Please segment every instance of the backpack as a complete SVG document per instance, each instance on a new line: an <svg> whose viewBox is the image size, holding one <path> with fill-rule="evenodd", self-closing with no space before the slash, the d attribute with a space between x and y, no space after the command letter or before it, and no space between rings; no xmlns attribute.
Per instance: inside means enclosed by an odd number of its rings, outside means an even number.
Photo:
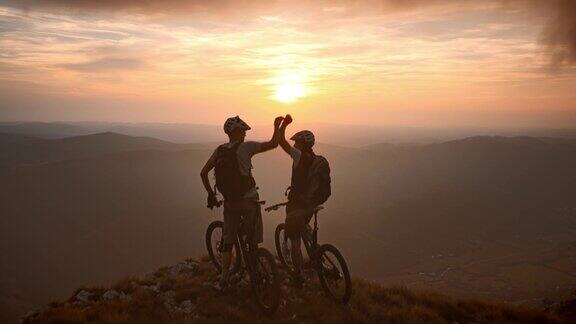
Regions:
<svg viewBox="0 0 576 324"><path fill-rule="evenodd" d="M255 187L255 181L251 175L248 176L244 175L240 172L237 154L238 147L242 143L237 143L230 147L225 144L218 147L217 150L215 165L215 169L216 187L223 196L225 200L237 200L242 199L247 192L252 188Z"/></svg>
<svg viewBox="0 0 576 324"><path fill-rule="evenodd" d="M330 167L327 159L322 156L316 155L310 167L309 176L310 174L310 184L309 184L307 196L310 202L314 205L320 205L326 202L331 195L331 186Z"/></svg>

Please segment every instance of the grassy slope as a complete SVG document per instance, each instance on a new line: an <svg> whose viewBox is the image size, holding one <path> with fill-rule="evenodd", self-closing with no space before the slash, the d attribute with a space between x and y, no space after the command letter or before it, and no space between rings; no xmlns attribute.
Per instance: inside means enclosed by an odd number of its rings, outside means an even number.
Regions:
<svg viewBox="0 0 576 324"><path fill-rule="evenodd" d="M402 323L424 322L429 323L501 323L506 322L529 323L562 323L561 319L539 310L473 300L458 300L437 293L427 292L416 292L400 287L384 287L362 280L355 280L352 300L347 307L338 307L322 294L317 280L311 280L304 289L295 289L282 284L283 301L277 313L271 318L261 315L251 300L249 286L241 283L225 295L216 292L210 284L218 276L209 262L188 261L189 268L167 267L142 277L126 278L110 288L99 287L81 288L77 292L84 290L92 293L90 301L82 303L78 301L75 294L68 301L52 303L24 322L29 323L82 323L86 322L109 323L216 323L227 322L250 323L266 323L272 321L280 323L348 323L352 322L369 323L375 322ZM109 288L130 295L130 300L124 299L106 300L102 297Z"/></svg>

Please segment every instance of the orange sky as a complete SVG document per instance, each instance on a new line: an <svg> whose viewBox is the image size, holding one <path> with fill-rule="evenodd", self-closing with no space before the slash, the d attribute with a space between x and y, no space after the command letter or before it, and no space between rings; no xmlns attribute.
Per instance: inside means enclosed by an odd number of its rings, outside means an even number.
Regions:
<svg viewBox="0 0 576 324"><path fill-rule="evenodd" d="M553 58L542 41L547 22L555 16L553 11L530 5L531 1L431 1L435 5L419 5L423 1L407 1L411 6L397 5L398 1L324 1L274 2L273 6L249 1L214 1L215 5L202 5L200 1L167 1L165 7L135 0L124 6L107 0L96 6L88 1L55 1L24 1L25 7L13 1L0 1L0 120L76 120L220 123L226 116L239 114L254 123L266 122L276 115L290 112L302 121L364 124L441 125L510 125L560 127L574 125L576 121L576 69L570 60L551 63Z"/></svg>

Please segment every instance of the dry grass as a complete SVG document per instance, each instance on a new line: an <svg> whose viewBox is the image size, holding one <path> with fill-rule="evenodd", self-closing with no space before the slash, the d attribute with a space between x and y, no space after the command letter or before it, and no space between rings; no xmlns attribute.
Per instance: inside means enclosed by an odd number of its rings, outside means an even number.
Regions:
<svg viewBox="0 0 576 324"><path fill-rule="evenodd" d="M262 315L252 302L249 287L245 285L241 285L224 295L217 292L208 284L216 278L216 274L209 263L201 262L195 271L188 273L174 274L168 267L160 269L155 273L144 278L127 278L114 285L113 289L131 294L131 301L105 301L101 297L106 290L102 287L82 288L95 293L94 301L84 305L75 305L73 297L64 303L56 302L51 304L36 317L27 322L32 323L223 323L227 322L244 323L302 323L511 323L563 323L561 319L543 311L534 309L473 300L460 300L431 292L416 292L400 287L387 288L362 280L354 280L353 298L348 306L338 306L324 296L316 279L303 289L283 288L283 302L277 313L271 318ZM193 312L188 315L170 312L160 296L167 291L172 291L172 299L177 305L187 300L193 304ZM145 288L147 286L158 286L158 292Z"/></svg>

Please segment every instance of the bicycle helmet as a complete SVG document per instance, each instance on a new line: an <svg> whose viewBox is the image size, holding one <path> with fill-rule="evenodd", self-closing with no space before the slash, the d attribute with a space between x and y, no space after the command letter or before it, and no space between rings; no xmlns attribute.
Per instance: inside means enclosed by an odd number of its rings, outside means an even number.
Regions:
<svg viewBox="0 0 576 324"><path fill-rule="evenodd" d="M241 119L240 119L239 115L234 117L228 118L224 124L224 133L229 134L235 130L238 129L246 131L251 129L251 127Z"/></svg>
<svg viewBox="0 0 576 324"><path fill-rule="evenodd" d="M314 134L311 131L307 130L303 130L294 134L290 139L295 141L297 142L301 142L305 143L314 144L315 140Z"/></svg>

